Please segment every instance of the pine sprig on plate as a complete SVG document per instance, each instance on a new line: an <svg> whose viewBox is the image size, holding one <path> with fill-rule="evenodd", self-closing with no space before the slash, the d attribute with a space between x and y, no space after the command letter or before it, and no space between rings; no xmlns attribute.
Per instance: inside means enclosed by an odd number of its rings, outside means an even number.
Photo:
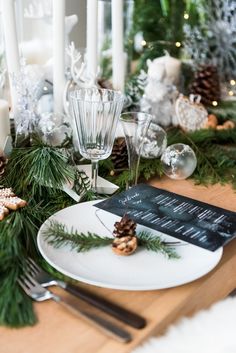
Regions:
<svg viewBox="0 0 236 353"><path fill-rule="evenodd" d="M50 245L54 246L55 248L59 248L66 245L70 245L72 249L78 252L85 252L91 249L111 245L114 239L109 237L101 237L101 236L91 232L85 233L81 233L76 230L71 229L71 231L68 230L66 226L56 221L51 221L48 227L43 231L43 235ZM177 259L181 257L175 252L174 246L178 244L178 242L166 242L161 239L161 237L155 236L148 232L141 232L137 233L138 245L143 247L151 251L159 252L166 256L167 258L172 259Z"/></svg>
<svg viewBox="0 0 236 353"><path fill-rule="evenodd" d="M70 245L72 250L73 249L79 252L84 252L89 250L93 248L96 248L112 244L113 239L106 237L101 237L94 233L88 232L87 234L83 233L79 233L78 231L74 230L68 231L66 226L56 221L52 221L49 227L43 232L44 236L48 242L48 243L52 245L56 248L58 248L64 245Z"/></svg>
<svg viewBox="0 0 236 353"><path fill-rule="evenodd" d="M160 252L166 256L170 259L176 259L180 258L180 257L176 251L175 252L174 246L179 244L179 242L164 242L160 237L152 235L151 233L144 231L141 232L137 234L138 240L138 245L141 246L145 247L147 250L151 251Z"/></svg>

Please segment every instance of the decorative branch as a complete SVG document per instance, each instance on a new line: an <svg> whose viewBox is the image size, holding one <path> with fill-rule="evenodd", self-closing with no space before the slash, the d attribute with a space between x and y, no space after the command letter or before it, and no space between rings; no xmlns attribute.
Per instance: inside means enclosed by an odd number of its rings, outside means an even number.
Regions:
<svg viewBox="0 0 236 353"><path fill-rule="evenodd" d="M48 227L44 230L43 235L50 245L54 246L55 248L59 248L65 245L70 245L72 249L78 252L84 252L89 250L93 248L97 248L110 245L114 242L114 238L106 237L102 237L94 233L88 232L87 234L78 232L79 231L73 230L69 231L66 226L56 221L52 221ZM179 242L165 242L159 237L147 232L141 232L137 234L138 244L143 247L149 250L161 253L170 259L178 259L180 256L175 252L174 246L179 244Z"/></svg>
<svg viewBox="0 0 236 353"><path fill-rule="evenodd" d="M68 231L66 226L56 221L52 221L49 226L44 230L43 234L46 240L48 240L49 244L53 245L55 248L59 248L64 245L70 245L72 250L73 249L79 252L84 252L89 250L93 248L96 248L112 244L113 239L106 237L101 237L94 233L88 232L87 234L83 233L79 233L78 231L74 230Z"/></svg>

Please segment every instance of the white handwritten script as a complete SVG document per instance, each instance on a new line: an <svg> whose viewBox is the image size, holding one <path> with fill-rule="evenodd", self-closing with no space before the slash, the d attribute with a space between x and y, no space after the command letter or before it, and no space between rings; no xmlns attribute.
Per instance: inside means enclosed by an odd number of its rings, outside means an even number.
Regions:
<svg viewBox="0 0 236 353"><path fill-rule="evenodd" d="M136 192L136 193L132 195L128 195L124 198L119 200L119 204L120 203L124 206L128 203L126 202L132 201L133 204L140 204L142 202L140 198L140 194ZM136 199L138 200L135 200Z"/></svg>

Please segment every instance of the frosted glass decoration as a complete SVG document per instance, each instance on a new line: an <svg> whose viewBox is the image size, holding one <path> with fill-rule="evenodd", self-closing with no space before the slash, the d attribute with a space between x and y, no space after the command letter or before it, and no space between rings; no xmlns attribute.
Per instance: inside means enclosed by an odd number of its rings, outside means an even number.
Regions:
<svg viewBox="0 0 236 353"><path fill-rule="evenodd" d="M197 165L197 159L195 154L193 150L187 144L177 143L179 144L174 144L167 147L163 154L161 158L162 163L164 172L169 178L179 180L188 178L194 171Z"/></svg>
<svg viewBox="0 0 236 353"><path fill-rule="evenodd" d="M40 118L38 125L38 131L43 141L51 146L61 146L65 140L71 138L72 134L72 130L67 119L64 115L56 113L43 113L41 117Z"/></svg>
<svg viewBox="0 0 236 353"><path fill-rule="evenodd" d="M166 148L167 146L167 135L165 131L160 126L155 123L151 122L151 123L147 131L147 133L144 139L140 153L141 157L148 159L156 158L161 156Z"/></svg>

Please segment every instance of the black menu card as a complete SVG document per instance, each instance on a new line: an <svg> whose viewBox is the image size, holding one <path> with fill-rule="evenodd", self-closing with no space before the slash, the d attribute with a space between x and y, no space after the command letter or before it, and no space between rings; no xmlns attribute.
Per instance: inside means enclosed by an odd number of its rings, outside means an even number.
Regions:
<svg viewBox="0 0 236 353"><path fill-rule="evenodd" d="M144 184L140 184L128 190L116 195L94 206L122 217L125 213L138 223L166 234L209 250L214 251L236 237L236 213L189 198Z"/></svg>

